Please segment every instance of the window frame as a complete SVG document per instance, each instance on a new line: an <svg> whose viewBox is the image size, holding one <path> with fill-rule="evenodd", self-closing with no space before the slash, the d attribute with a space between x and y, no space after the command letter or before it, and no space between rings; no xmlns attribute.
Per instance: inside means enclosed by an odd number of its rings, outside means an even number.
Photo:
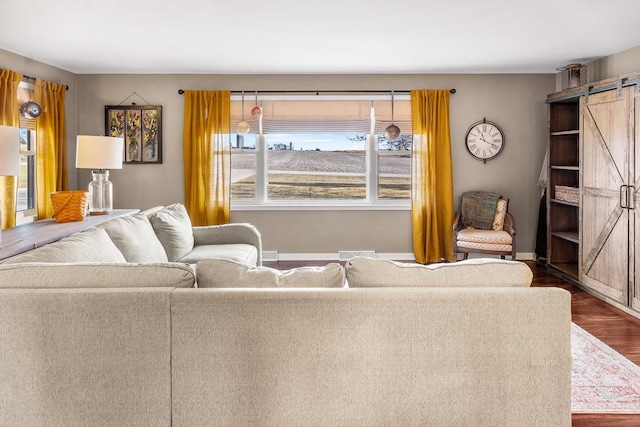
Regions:
<svg viewBox="0 0 640 427"><path fill-rule="evenodd" d="M24 150L20 150L20 157L29 157L32 159L31 164L27 163L27 200L30 196L33 201L33 207L21 210L19 210L17 201L19 188L19 181L20 177L17 177L16 186L16 206L15 215L16 225L29 223L38 220L37 205L37 139L36 119L30 119L20 116L20 138L22 138L22 132L26 130L30 149ZM23 78L18 87L18 104L21 105L25 102L32 99L34 90L34 84L31 78Z"/></svg>
<svg viewBox="0 0 640 427"><path fill-rule="evenodd" d="M267 138L261 138L257 133L255 150L251 150L255 155L255 200L231 200L231 210L236 211L271 210L411 210L411 199L382 199L378 197L379 175L379 150L378 135L366 134L365 145L366 168L365 172L366 190L366 197L359 200L328 200L308 200L304 199L290 200L268 200L267 195L267 179L268 175L267 154L268 134L264 134ZM332 95L323 96L323 100L361 100L391 103L390 97L379 95ZM260 97L264 100L304 100L304 97L293 95L273 95ZM410 95L395 95L395 101L410 101ZM241 95L231 95L231 103L241 102ZM232 134L229 140L234 140L236 126L232 126ZM374 112L372 110L370 120L375 122ZM311 97L307 95L307 100L315 100L317 96ZM233 170L233 151L230 158Z"/></svg>

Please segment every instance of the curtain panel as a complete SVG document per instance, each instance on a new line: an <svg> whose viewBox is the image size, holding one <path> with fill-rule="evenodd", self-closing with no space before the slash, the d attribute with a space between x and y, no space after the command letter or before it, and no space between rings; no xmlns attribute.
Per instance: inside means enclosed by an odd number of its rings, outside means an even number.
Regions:
<svg viewBox="0 0 640 427"><path fill-rule="evenodd" d="M22 79L23 74L4 69L0 69L0 125L19 127L18 85ZM16 222L16 205L17 177L11 176L2 176L0 179L0 184L1 220L1 228L6 228L15 226Z"/></svg>
<svg viewBox="0 0 640 427"><path fill-rule="evenodd" d="M41 106L42 113L36 120L37 134L36 145L37 176L36 178L38 219L50 218L54 212L50 198L51 193L57 191L68 190L67 152L66 145L66 124L65 105L66 85L36 79L34 91L34 101Z"/></svg>
<svg viewBox="0 0 640 427"><path fill-rule="evenodd" d="M185 194L185 204L193 225L199 226L225 224L229 222L230 214L231 155L230 146L230 91L195 91L185 90L183 143Z"/></svg>
<svg viewBox="0 0 640 427"><path fill-rule="evenodd" d="M443 260L453 261L453 222L454 218L453 199L453 187L449 111L449 102L450 92L446 90L411 90L413 136L414 134L412 162L412 206L411 213L414 256L419 263L439 262Z"/></svg>

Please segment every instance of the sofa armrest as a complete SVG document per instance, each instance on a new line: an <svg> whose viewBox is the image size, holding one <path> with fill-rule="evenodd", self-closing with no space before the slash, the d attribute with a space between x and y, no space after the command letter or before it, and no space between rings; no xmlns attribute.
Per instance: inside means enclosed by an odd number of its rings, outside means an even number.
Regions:
<svg viewBox="0 0 640 427"><path fill-rule="evenodd" d="M261 257L262 253L261 235L255 226L247 223L231 223L227 224L211 226L193 226L194 246L203 245L228 244L240 243L249 244L255 246L257 250L257 266L261 265L262 261Z"/></svg>

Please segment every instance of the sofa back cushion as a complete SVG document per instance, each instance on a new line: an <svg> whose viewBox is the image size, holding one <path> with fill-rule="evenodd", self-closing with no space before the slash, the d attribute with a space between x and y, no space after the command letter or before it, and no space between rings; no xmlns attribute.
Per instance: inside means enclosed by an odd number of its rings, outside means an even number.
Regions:
<svg viewBox="0 0 640 427"><path fill-rule="evenodd" d="M262 266L255 267L229 260L221 259L209 259L198 262L196 267L198 288L339 288L345 285L345 276L344 269L340 264L332 263L319 267L302 267L284 271Z"/></svg>
<svg viewBox="0 0 640 427"><path fill-rule="evenodd" d="M359 257L354 257L348 261L345 268L348 287L517 287L529 287L532 281L533 274L530 268L523 262L497 259L474 259L461 261L453 263L441 263L426 265L396 262L388 260Z"/></svg>
<svg viewBox="0 0 640 427"><path fill-rule="evenodd" d="M0 288L91 288L174 287L185 288L194 287L195 279L195 274L192 268L186 264L170 263L150 263L146 264L120 263L22 263L18 264L6 264L0 265Z"/></svg>
<svg viewBox="0 0 640 427"><path fill-rule="evenodd" d="M103 229L93 227L84 231L75 233L60 240L23 253L11 257L3 261L3 263L45 262L54 263L85 262L125 262L124 256L109 237L106 231Z"/></svg>
<svg viewBox="0 0 640 427"><path fill-rule="evenodd" d="M162 245L158 239L147 217L144 213L140 213L133 215L120 217L109 220L96 226L105 229L110 238L124 256L126 262L141 263L160 263L168 261L167 255Z"/></svg>
<svg viewBox="0 0 640 427"><path fill-rule="evenodd" d="M192 251L194 246L194 238L192 228L192 223L184 205L177 203L165 207L147 214L150 222L167 255L169 261L177 261L184 257Z"/></svg>

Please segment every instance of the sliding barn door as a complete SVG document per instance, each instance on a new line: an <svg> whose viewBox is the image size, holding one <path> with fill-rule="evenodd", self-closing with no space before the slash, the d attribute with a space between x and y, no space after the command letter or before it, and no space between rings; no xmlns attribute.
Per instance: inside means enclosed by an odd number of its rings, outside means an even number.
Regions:
<svg viewBox="0 0 640 427"><path fill-rule="evenodd" d="M625 190L629 177L629 161L633 153L630 149L631 144L630 107L631 87L623 89L621 93L615 90L590 95L583 102L581 112L582 128L581 201L581 228L580 281L590 288L624 305L629 304L629 242L630 224L628 212L621 204L621 193Z"/></svg>
<svg viewBox="0 0 640 427"><path fill-rule="evenodd" d="M633 266L632 281L630 289L632 290L631 306L635 311L640 311L640 92L635 90L633 100L633 111L635 135L635 140L633 153L633 157L630 162L631 168L630 172L632 179L628 184L632 186L629 190L630 194L629 206L630 206L629 214L632 221L630 224L630 258Z"/></svg>

